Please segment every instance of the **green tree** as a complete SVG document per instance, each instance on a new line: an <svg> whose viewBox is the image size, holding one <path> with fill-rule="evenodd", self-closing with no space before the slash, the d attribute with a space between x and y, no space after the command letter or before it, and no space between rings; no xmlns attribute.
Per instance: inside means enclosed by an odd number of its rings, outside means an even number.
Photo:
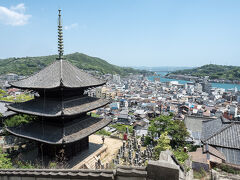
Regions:
<svg viewBox="0 0 240 180"><path fill-rule="evenodd" d="M154 148L155 151L154 152L155 158L158 159L159 159L159 154L160 156L161 151L163 151L171 149L170 143L170 139L168 137L168 133L166 132L164 132L157 141L157 144Z"/></svg>
<svg viewBox="0 0 240 180"><path fill-rule="evenodd" d="M52 55L50 56L28 57L2 59L0 62L0 74L15 73L19 75L30 75L34 73L39 71L56 60L57 56L58 55ZM129 74L127 73L132 73L136 74L138 73L145 74L150 73L149 71L139 70L131 68L125 67L121 67L114 65L110 64L106 61L96 57L92 57L81 53L72 53L74 54L69 54L64 56L65 59L69 61L76 66L81 69L98 71L100 73L104 73L119 74L123 76L125 76Z"/></svg>
<svg viewBox="0 0 240 180"><path fill-rule="evenodd" d="M117 123L118 124L114 124L110 125L111 127L116 128L119 133L125 133L128 127L129 134L130 133L134 132L133 131L133 126L121 124Z"/></svg>
<svg viewBox="0 0 240 180"><path fill-rule="evenodd" d="M185 125L183 121L179 120L173 120L175 121L171 121L167 129L167 130L169 134L172 138L171 144L173 147L177 147L185 145L185 140L189 135L189 134Z"/></svg>
<svg viewBox="0 0 240 180"><path fill-rule="evenodd" d="M16 115L14 116L9 118L4 121L4 124L8 127L14 127L20 125L20 124L29 123L37 119L37 117L36 116L28 115Z"/></svg>
<svg viewBox="0 0 240 180"><path fill-rule="evenodd" d="M240 67L238 66L226 66L222 65L208 64L210 65L205 65L197 68L181 70L170 73L170 75L173 74L190 75L200 77L209 76L211 80L212 79L219 79L232 80L236 80L240 81Z"/></svg>
<svg viewBox="0 0 240 180"><path fill-rule="evenodd" d="M165 132L167 132L170 137L172 138L171 143L172 148L174 148L180 146L184 146L185 144L185 140L189 135L188 131L187 130L183 121L178 120L174 120L173 121L172 116L168 116L162 115L152 120L148 130L150 134L150 135L145 138L149 140L145 142L150 142L158 133L158 137L159 136ZM150 141L149 139L150 137Z"/></svg>
<svg viewBox="0 0 240 180"><path fill-rule="evenodd" d="M5 152L4 154L1 148L0 149L0 169L9 169L13 167L12 163L10 158L6 157L8 156Z"/></svg>
<svg viewBox="0 0 240 180"><path fill-rule="evenodd" d="M173 152L174 155L179 162L183 165L184 165L184 163L189 157L188 153L186 152L184 152L183 148L180 148L174 151Z"/></svg>

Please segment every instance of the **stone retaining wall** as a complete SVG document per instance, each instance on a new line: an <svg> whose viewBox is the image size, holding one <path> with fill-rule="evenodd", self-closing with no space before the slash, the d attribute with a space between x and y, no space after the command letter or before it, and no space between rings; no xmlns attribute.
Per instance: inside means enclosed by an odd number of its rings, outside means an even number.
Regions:
<svg viewBox="0 0 240 180"><path fill-rule="evenodd" d="M118 166L114 169L109 170L105 169L94 170L84 169L75 170L67 169L54 169L56 170L50 169L4 169L0 170L0 180L57 180L61 180L65 179L67 180L78 179L85 180L89 179L100 180L160 180L158 179L165 180L174 180L185 179L187 180L192 178L192 174L186 173L172 157L170 151L165 151L160 153L160 159L157 161L149 161L147 167L127 166Z"/></svg>

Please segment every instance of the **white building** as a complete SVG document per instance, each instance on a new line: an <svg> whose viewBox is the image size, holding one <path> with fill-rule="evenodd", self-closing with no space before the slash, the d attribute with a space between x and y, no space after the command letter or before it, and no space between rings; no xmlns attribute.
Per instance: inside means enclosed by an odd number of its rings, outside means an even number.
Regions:
<svg viewBox="0 0 240 180"><path fill-rule="evenodd" d="M232 104L232 105L229 106L229 112L232 116L233 114L233 117L237 117L237 113L238 109L237 106Z"/></svg>
<svg viewBox="0 0 240 180"><path fill-rule="evenodd" d="M120 84L121 82L120 75L116 74L114 75L113 76L113 82Z"/></svg>

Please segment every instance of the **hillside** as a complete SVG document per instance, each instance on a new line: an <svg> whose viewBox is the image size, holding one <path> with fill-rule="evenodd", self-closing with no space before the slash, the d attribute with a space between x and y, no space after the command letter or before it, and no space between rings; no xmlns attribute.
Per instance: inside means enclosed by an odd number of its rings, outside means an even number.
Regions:
<svg viewBox="0 0 240 180"><path fill-rule="evenodd" d="M49 56L31 57L13 58L9 58L0 60L0 75L10 73L15 73L19 75L29 75L34 73L40 70L45 67L56 59L57 55L51 55ZM90 70L94 70L99 71L99 72L104 74L108 73L115 74L126 75L129 73L147 73L147 71L132 69L134 68L129 68L121 67L114 65L111 64L106 61L96 57L92 57L81 53L72 53L74 54L69 54L64 56L64 60L65 59L69 61L76 66L81 69Z"/></svg>
<svg viewBox="0 0 240 180"><path fill-rule="evenodd" d="M209 76L211 80L212 79L217 79L232 80L236 80L240 81L240 67L238 66L230 66L220 65L208 64L210 65L205 65L197 68L181 70L173 72L170 74L175 74L188 75L200 77Z"/></svg>

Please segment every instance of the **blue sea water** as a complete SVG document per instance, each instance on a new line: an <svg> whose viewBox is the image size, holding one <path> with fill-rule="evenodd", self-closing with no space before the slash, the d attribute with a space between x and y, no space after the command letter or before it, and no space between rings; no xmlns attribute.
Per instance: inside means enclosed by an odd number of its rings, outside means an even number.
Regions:
<svg viewBox="0 0 240 180"><path fill-rule="evenodd" d="M181 84L184 84L188 82L189 82L191 81L180 80L174 79L164 78L163 76L167 74L167 72L158 72L157 74L160 76L150 76L147 78L151 81L154 81L154 78L159 77L160 77L160 82L178 81L180 85ZM218 83L211 83L212 85L212 87L221 88L228 90L229 89L234 89L236 87L239 91L240 89L240 84L234 84Z"/></svg>

